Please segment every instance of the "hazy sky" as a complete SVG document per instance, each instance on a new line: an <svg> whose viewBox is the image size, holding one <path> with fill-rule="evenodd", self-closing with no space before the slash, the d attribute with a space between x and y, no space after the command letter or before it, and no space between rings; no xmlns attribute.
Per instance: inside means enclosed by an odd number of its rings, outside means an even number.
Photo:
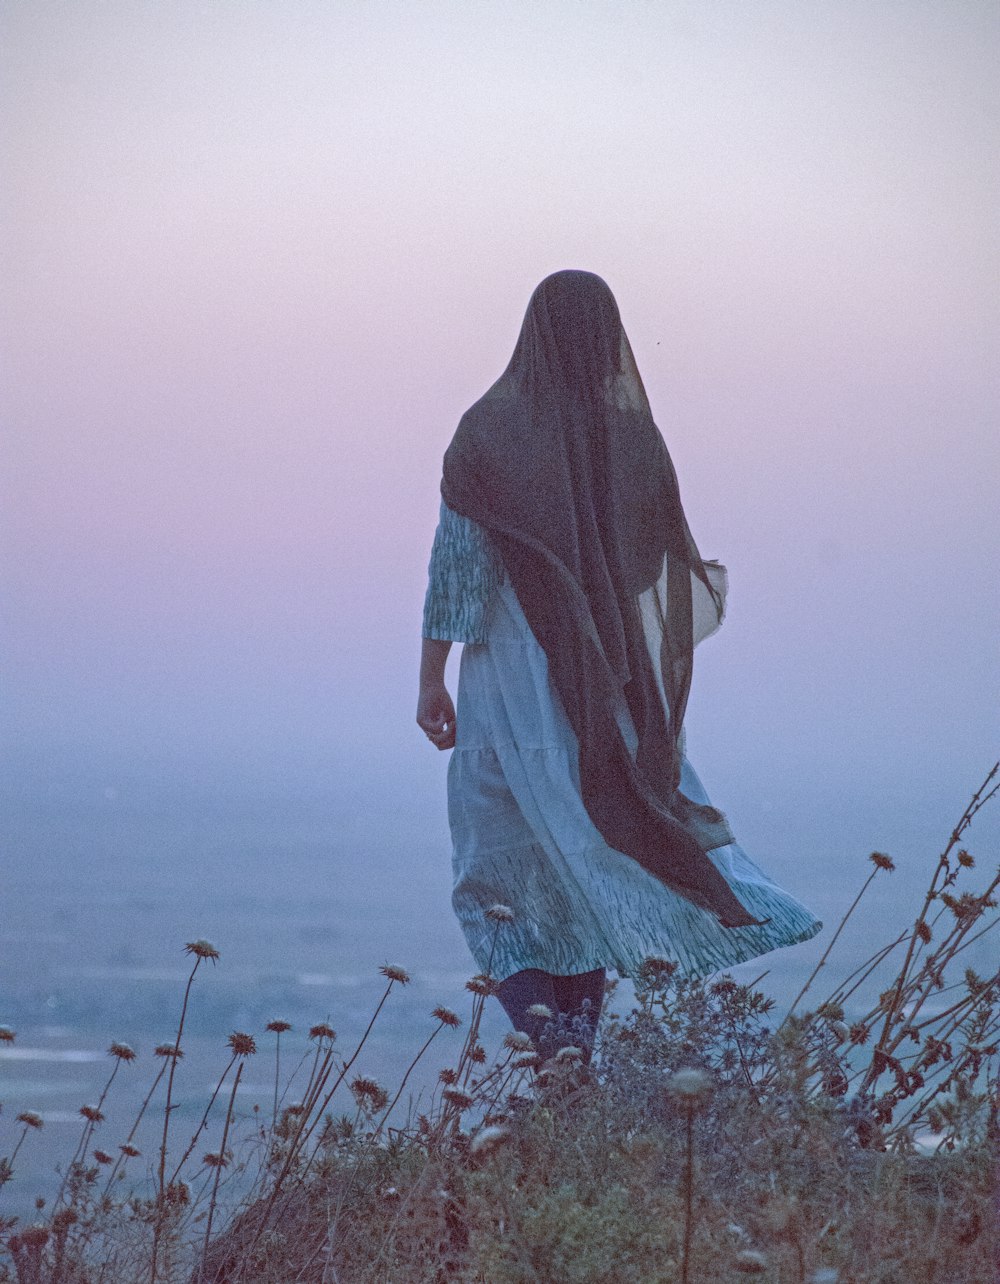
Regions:
<svg viewBox="0 0 1000 1284"><path fill-rule="evenodd" d="M699 652L689 719L691 753L713 795L768 866L808 866L812 854L939 838L998 751L998 185L1000 9L994 0L754 0L458 0L8 1L2 7L5 572L14 766L31 783L78 769L111 786L134 775L247 781L264 791L349 777L358 813L443 814L443 766L413 725L419 621L442 453L460 415L506 364L532 286L560 266L596 270L614 289L702 551L731 569L727 627Z"/></svg>

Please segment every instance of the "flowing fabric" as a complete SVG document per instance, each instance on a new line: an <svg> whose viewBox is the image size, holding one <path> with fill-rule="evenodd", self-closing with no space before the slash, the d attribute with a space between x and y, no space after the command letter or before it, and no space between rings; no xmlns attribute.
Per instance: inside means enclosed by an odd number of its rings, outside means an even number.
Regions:
<svg viewBox="0 0 1000 1284"><path fill-rule="evenodd" d="M579 744L580 789L587 812L609 846L629 856L669 887L717 917L723 927L759 925L706 854L733 841L722 813L688 798L680 789L680 738L691 679L693 644L722 622L724 571L701 559L684 516L674 468L652 415L613 296L604 281L590 273L566 270L544 279L532 296L512 359L498 382L464 414L444 459L442 495L449 507L483 526L494 539L525 617L547 658L549 673ZM622 731L620 713L623 698L637 737L631 749Z"/></svg>
<svg viewBox="0 0 1000 1284"><path fill-rule="evenodd" d="M604 967L634 978L649 955L676 961L683 976L705 976L810 938L821 926L807 908L769 876L736 841L707 854L740 901L765 924L733 931L723 928L716 916L694 905L603 839L585 809L580 788L578 743L549 677L547 659L528 625L512 586L506 581L491 593L484 623L484 641L463 646L457 692L456 742L448 766L448 814L452 841L453 907L478 969L502 980L526 968L565 976ZM685 751L681 764L681 792L699 804L712 802ZM515 918L499 933L486 912L498 902L511 906ZM626 740L634 750L635 734L623 699L619 711Z"/></svg>

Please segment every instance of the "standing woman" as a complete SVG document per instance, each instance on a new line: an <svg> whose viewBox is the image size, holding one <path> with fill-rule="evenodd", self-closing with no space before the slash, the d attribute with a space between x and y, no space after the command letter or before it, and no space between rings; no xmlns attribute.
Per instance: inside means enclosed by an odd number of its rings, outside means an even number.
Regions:
<svg viewBox="0 0 1000 1284"><path fill-rule="evenodd" d="M695 644L721 625L726 587L725 568L702 560L687 525L671 460L651 413L614 297L599 276L564 270L544 279L532 295L512 359L500 379L464 415L444 458L441 517L433 547L424 619L417 722L438 749L454 748L447 776L455 882L452 902L477 965L500 980L499 997L515 1028L528 1032L546 1056L570 1041L589 1054L603 998L606 968L633 977L649 955L674 960L685 974L704 975L813 936L822 924L763 874L742 851L685 758L682 732ZM456 712L443 680L451 642L463 642ZM513 909L513 921L498 930L487 912L499 902Z"/></svg>

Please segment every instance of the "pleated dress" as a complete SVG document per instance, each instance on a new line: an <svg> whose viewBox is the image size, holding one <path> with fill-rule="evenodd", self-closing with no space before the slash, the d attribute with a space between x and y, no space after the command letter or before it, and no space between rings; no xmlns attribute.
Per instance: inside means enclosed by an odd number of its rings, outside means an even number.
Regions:
<svg viewBox="0 0 1000 1284"><path fill-rule="evenodd" d="M811 939L823 926L806 907L772 881L735 842L707 853L742 902L764 925L729 929L655 878L630 857L608 846L588 815L580 793L577 739L549 679L546 655L534 637L490 538L480 526L443 505L431 555L422 636L463 643L456 708L456 742L448 768L448 813L453 846L453 907L478 968L501 980L523 969L536 968L562 976L604 967L631 978L650 955L674 961L685 975L705 976L774 950ZM710 802L687 757L682 758L681 789L692 801ZM515 920L499 929L485 914L497 902L511 907ZM618 721L634 748L635 733L624 705Z"/></svg>

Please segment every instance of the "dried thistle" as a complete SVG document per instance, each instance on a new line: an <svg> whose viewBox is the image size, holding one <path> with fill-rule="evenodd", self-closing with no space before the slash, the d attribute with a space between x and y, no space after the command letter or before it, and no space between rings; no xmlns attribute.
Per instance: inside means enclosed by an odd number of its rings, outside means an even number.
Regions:
<svg viewBox="0 0 1000 1284"><path fill-rule="evenodd" d="M485 917L489 920L499 924L508 924L513 922L515 917L511 908L501 903L493 904L486 912Z"/></svg>
<svg viewBox="0 0 1000 1284"><path fill-rule="evenodd" d="M542 1003L531 1004L527 1009L527 1014L538 1019L550 1021L554 1020L554 1014L548 1006Z"/></svg>
<svg viewBox="0 0 1000 1284"><path fill-rule="evenodd" d="M232 1032L226 1042L236 1057L244 1057L255 1054L257 1050L255 1040L251 1035L241 1032Z"/></svg>
<svg viewBox="0 0 1000 1284"><path fill-rule="evenodd" d="M24 1111L16 1116L16 1121L25 1125L26 1127L34 1129L42 1129L44 1121L41 1116L37 1113L33 1111Z"/></svg>
<svg viewBox="0 0 1000 1284"><path fill-rule="evenodd" d="M433 1009L431 1015L440 1022L443 1026L456 1027L461 1024L460 1018L451 1010L442 1006L438 1006Z"/></svg>
<svg viewBox="0 0 1000 1284"><path fill-rule="evenodd" d="M696 1067L683 1067L672 1074L667 1081L666 1088L669 1094L679 1099L686 1104L694 1104L711 1093L713 1086L712 1078L703 1070Z"/></svg>
<svg viewBox="0 0 1000 1284"><path fill-rule="evenodd" d="M568 1045L559 1049L556 1053L554 1059L557 1063L565 1065L572 1064L577 1064L583 1062L583 1053L580 1048L572 1045Z"/></svg>
<svg viewBox="0 0 1000 1284"><path fill-rule="evenodd" d="M96 1124L104 1121L105 1117L103 1113L96 1107L88 1105L80 1107L78 1113L90 1122Z"/></svg>
<svg viewBox="0 0 1000 1284"><path fill-rule="evenodd" d="M280 1019L276 1019L269 1022L265 1027L267 1031L279 1034L286 1032L292 1029L291 1025L288 1021Z"/></svg>
<svg viewBox="0 0 1000 1284"><path fill-rule="evenodd" d="M868 858L876 868L890 872L894 871L896 867L894 861L885 853L877 851L873 851Z"/></svg>
<svg viewBox="0 0 1000 1284"><path fill-rule="evenodd" d="M0 1043L11 1043L15 1041L16 1033L12 1028L6 1025L0 1025Z"/></svg>
<svg viewBox="0 0 1000 1284"><path fill-rule="evenodd" d="M327 1039L331 1041L335 1040L336 1036L335 1031L326 1023L319 1023L310 1027L309 1034L309 1039L316 1040Z"/></svg>
<svg viewBox="0 0 1000 1284"><path fill-rule="evenodd" d="M122 1062L128 1063L134 1061L137 1055L135 1051L127 1044L115 1041L110 1044L107 1054Z"/></svg>
<svg viewBox="0 0 1000 1284"><path fill-rule="evenodd" d="M375 1111L383 1109L388 1101L388 1094L375 1080L362 1076L357 1076L350 1085L351 1092L359 1106L368 1110Z"/></svg>
<svg viewBox="0 0 1000 1284"><path fill-rule="evenodd" d="M509 1131L501 1126L487 1126L480 1129L473 1139L470 1145L470 1153L477 1157L482 1158L495 1151L509 1139Z"/></svg>
<svg viewBox="0 0 1000 1284"><path fill-rule="evenodd" d="M445 1099L459 1111L463 1111L471 1107L474 1103L474 1099L471 1095L460 1089L455 1087L449 1087L444 1089L442 1094Z"/></svg>
<svg viewBox="0 0 1000 1284"><path fill-rule="evenodd" d="M507 1033L504 1037L503 1042L503 1046L513 1051L519 1052L526 1051L531 1051L535 1048L533 1041L527 1033L515 1030Z"/></svg>
<svg viewBox="0 0 1000 1284"><path fill-rule="evenodd" d="M402 968L395 965L385 964L379 968L380 973L391 981L404 985L409 983L411 979L408 973Z"/></svg>
<svg viewBox="0 0 1000 1284"><path fill-rule="evenodd" d="M209 959L215 962L220 957L219 952L216 948L207 941L203 939L198 939L185 945L184 952L195 956L199 959Z"/></svg>
<svg viewBox="0 0 1000 1284"><path fill-rule="evenodd" d="M645 958L640 965L638 972L638 979L645 984L657 986L662 985L677 971L677 962L659 956L651 955Z"/></svg>
<svg viewBox="0 0 1000 1284"><path fill-rule="evenodd" d="M101 1165L110 1165L113 1161L113 1156L101 1149L95 1149L93 1152L94 1159Z"/></svg>
<svg viewBox="0 0 1000 1284"><path fill-rule="evenodd" d="M184 1051L175 1044L169 1043L164 1043L156 1046L154 1050L154 1055L164 1058L168 1058L176 1060L182 1059L184 1055Z"/></svg>

